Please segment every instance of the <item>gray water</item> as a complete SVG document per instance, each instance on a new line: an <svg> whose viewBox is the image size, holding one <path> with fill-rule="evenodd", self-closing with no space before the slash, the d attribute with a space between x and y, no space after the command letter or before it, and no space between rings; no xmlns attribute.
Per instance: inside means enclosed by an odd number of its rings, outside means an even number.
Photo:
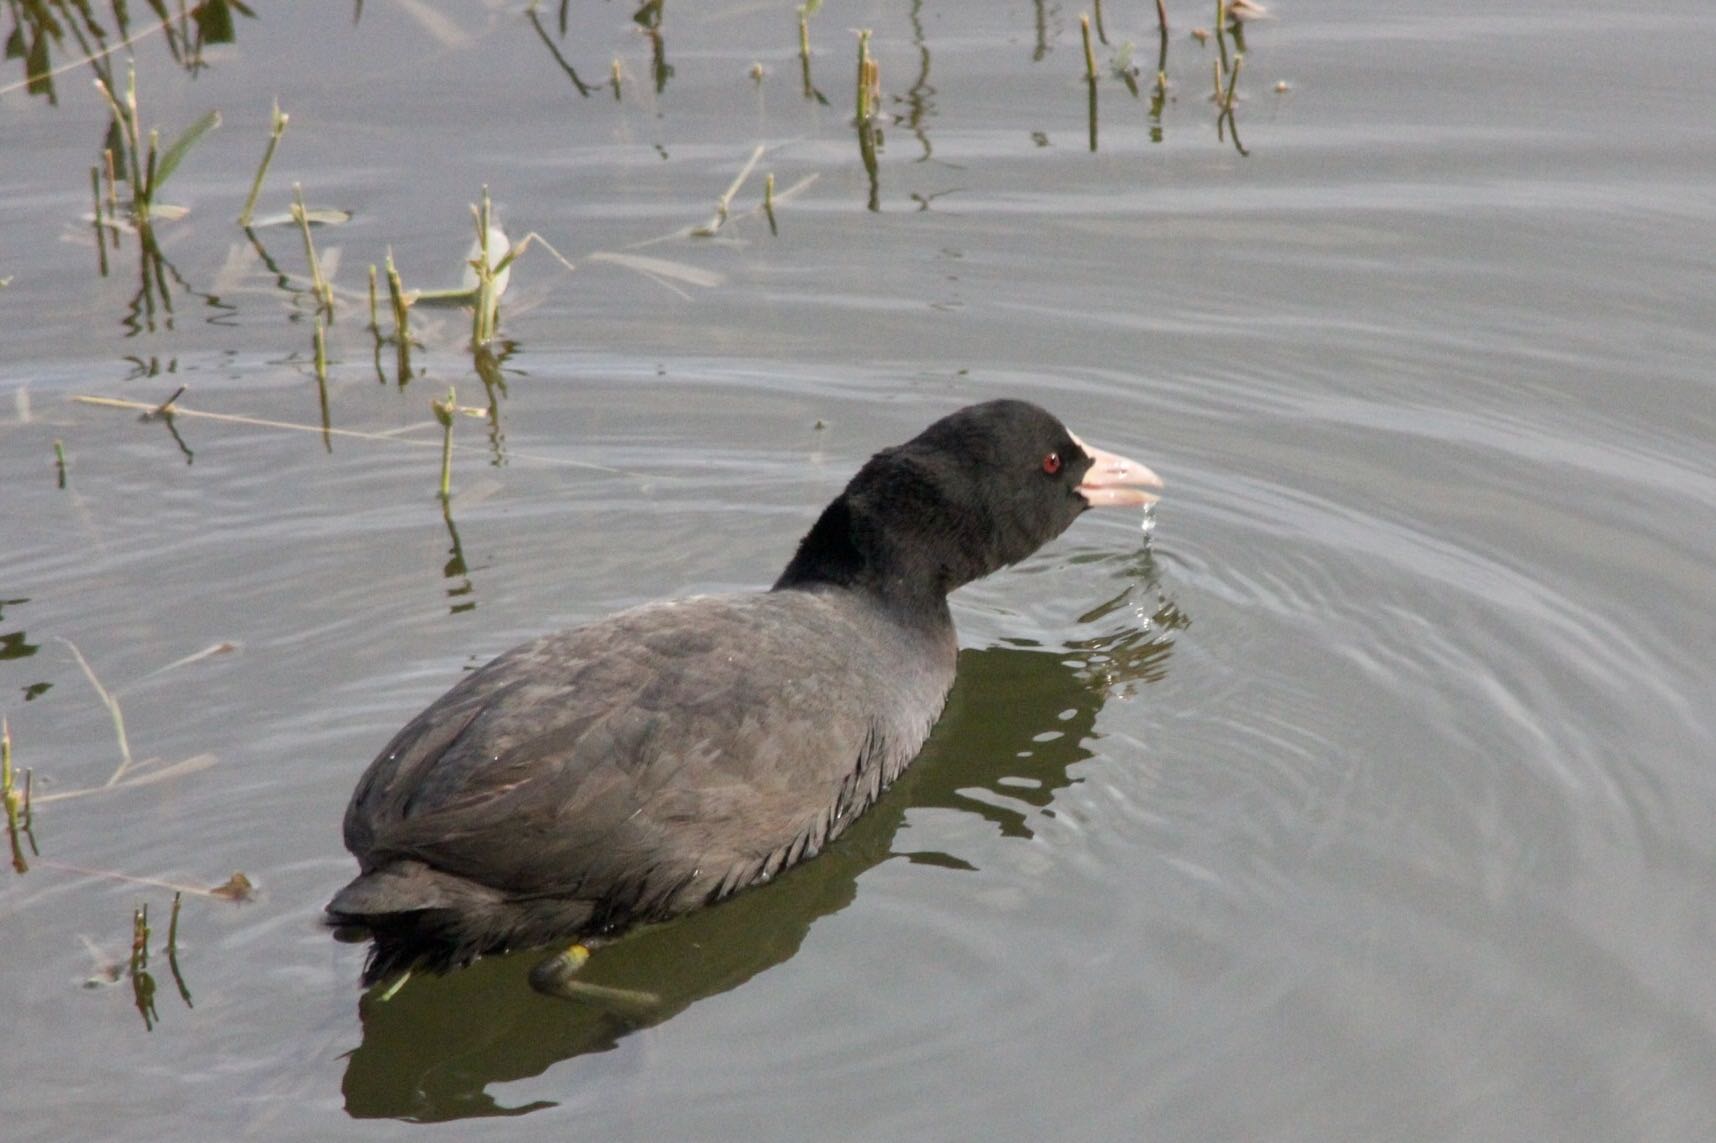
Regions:
<svg viewBox="0 0 1716 1143"><path fill-rule="evenodd" d="M1077 7L1040 4L831 3L810 18L816 99L804 96L792 5L667 2L653 40L620 4L547 5L537 18L591 94L580 95L517 3L441 3L259 4L200 59L159 31L133 43L143 120L170 138L212 108L223 116L163 189L189 216L158 224L155 273L127 234L101 274L88 180L108 117L74 42L53 44L54 97L24 91L22 60L0 70L0 703L38 799L27 872L0 871L0 1119L7 1139L408 1137L415 1122L517 1116L455 1133L521 1139L1697 1139L1716 1126L1716 570L1715 127L1707 111L1716 19L1705 4L1288 2L1248 27L1231 128L1210 101L1213 9L1170 2L1169 97L1153 119L1154 7L1107 3L1093 151ZM816 512L864 458L961 404L1002 394L1039 400L1090 441L1152 463L1170 486L1147 541L1135 515L1096 512L1024 564L955 595L962 674L930 747L894 791L832 850L766 888L599 953L588 978L661 996L641 1012L578 1006L532 994L517 956L360 1003L361 947L331 940L319 908L353 872L338 827L352 782L393 731L470 667L530 634L654 598L768 583ZM512 238L539 232L577 269L534 247L515 265L485 386L460 309L416 310L410 380L367 329L366 268L391 250L408 287L456 285L483 185ZM338 293L324 403L316 385L304 246L293 227L237 228L276 96L291 118L257 213L284 212L296 181L310 204L353 212L314 236ZM885 112L872 179L852 123L854 27L873 27ZM448 391L494 416L457 419L450 512L436 499L441 437L428 405ZM173 884L206 890L239 869L257 884L249 902L185 895L172 977L164 946ZM120 706L135 767L103 792L120 759L113 722L64 641L74 643ZM138 905L154 925L149 1012L124 965ZM760 144L765 150L714 238L691 237ZM159 404L185 385L170 423L75 396ZM1128 40L1142 72L1136 97L1107 66ZM756 209L767 172L777 183L776 235Z"/></svg>

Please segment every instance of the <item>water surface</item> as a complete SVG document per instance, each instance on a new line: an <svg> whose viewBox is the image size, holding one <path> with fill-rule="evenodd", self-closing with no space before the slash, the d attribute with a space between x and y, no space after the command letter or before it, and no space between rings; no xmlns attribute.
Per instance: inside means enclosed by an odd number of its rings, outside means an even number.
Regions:
<svg viewBox="0 0 1716 1143"><path fill-rule="evenodd" d="M1094 152L1076 9L1041 4L835 4L811 18L815 99L804 95L791 5L667 5L653 30L616 5L545 6L541 29L592 92L581 95L517 4L259 5L190 69L158 32L133 44L143 116L169 136L215 107L224 124L193 148L165 192L191 214L157 227L158 265L127 235L102 274L88 213L106 113L74 46L53 45L54 99L0 77L0 600L0 704L38 796L104 784L119 762L113 723L63 640L76 644L119 703L139 770L202 759L177 778L38 805L29 871L0 880L7 1138L408 1136L416 1123L508 1114L521 1138L1693 1138L1716 1122L1716 903L1715 528L1712 229L1716 131L1701 110L1715 18L1702 5L1285 3L1248 28L1232 133L1208 98L1217 43L1190 36L1213 12L1170 3L1169 97L1153 117L1154 12L1107 4ZM957 594L961 678L930 747L892 794L824 856L761 890L603 952L591 979L662 994L650 1012L605 1012L537 998L514 957L360 1004L361 948L332 941L319 908L351 874L338 823L355 776L395 729L470 667L533 633L655 597L766 584L818 509L865 457L965 402L1003 395L1039 399L1091 441L1148 460L1170 484L1148 544L1130 515L1093 515L1021 566ZM473 360L463 312L418 310L410 379L367 330L366 269L391 251L409 286L454 285L484 184L510 234L541 233L578 268L533 250L515 267L495 362ZM324 424L302 241L291 228L237 228L275 97L292 116L258 213L282 212L297 181L309 203L353 212L315 239L340 296L331 329ZM851 119L854 26L873 27L886 113L872 177ZM131 982L85 984L125 957L136 905L156 924L154 1012L140 1015ZM163 962L170 882L208 888L241 869L259 886L247 904L187 895L178 937L185 1001ZM449 388L493 417L458 421L451 511L436 501L440 435L428 409ZM766 149L715 239L691 238L759 144ZM84 394L158 404L188 385L172 422L72 400ZM1143 69L1136 98L1106 66L1127 39ZM765 172L790 195L772 233L757 208Z"/></svg>

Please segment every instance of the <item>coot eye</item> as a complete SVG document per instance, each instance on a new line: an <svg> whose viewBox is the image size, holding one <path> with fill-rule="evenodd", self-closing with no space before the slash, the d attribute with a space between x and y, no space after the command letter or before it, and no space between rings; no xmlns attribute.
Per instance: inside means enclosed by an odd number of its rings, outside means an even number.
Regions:
<svg viewBox="0 0 1716 1143"><path fill-rule="evenodd" d="M1042 460L1042 469L1045 473L1052 476L1058 473L1062 466L1062 461L1058 452L1049 452Z"/></svg>

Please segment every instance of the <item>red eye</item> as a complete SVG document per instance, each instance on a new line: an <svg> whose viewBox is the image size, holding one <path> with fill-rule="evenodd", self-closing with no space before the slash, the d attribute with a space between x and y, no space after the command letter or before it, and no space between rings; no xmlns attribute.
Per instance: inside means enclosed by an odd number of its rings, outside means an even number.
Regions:
<svg viewBox="0 0 1716 1143"><path fill-rule="evenodd" d="M1042 460L1042 469L1045 473L1052 476L1058 473L1062 466L1062 460L1057 452L1049 452Z"/></svg>

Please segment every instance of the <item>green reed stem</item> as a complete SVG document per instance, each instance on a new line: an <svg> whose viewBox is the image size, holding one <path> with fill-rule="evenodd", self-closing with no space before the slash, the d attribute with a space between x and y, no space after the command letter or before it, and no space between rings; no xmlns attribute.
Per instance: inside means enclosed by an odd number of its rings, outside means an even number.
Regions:
<svg viewBox="0 0 1716 1143"><path fill-rule="evenodd" d="M282 113L277 98L272 106L271 133L248 195L237 221L241 227L248 228L252 219L254 207L259 196L266 174L289 121L289 115Z"/></svg>
<svg viewBox="0 0 1716 1143"><path fill-rule="evenodd" d="M146 902L134 909L133 920L133 934L129 965L133 975L146 968L148 961L148 947L150 932L148 921L148 907Z"/></svg>
<svg viewBox="0 0 1716 1143"><path fill-rule="evenodd" d="M452 430L456 406L456 393L451 385L445 401L431 400L431 408L436 419L442 425L444 432L439 490L439 497L445 503L450 500L450 490L452 455Z"/></svg>
<svg viewBox="0 0 1716 1143"><path fill-rule="evenodd" d="M331 319L333 312L333 297L331 287L323 275L310 230L308 214L304 201L300 184L294 183L291 213L299 225L305 248L307 262L311 273L312 287L321 307Z"/></svg>
<svg viewBox="0 0 1716 1143"><path fill-rule="evenodd" d="M858 32L858 54L856 84L856 107L858 122L869 122L872 111L870 104L870 55L869 46L872 30L864 29Z"/></svg>

